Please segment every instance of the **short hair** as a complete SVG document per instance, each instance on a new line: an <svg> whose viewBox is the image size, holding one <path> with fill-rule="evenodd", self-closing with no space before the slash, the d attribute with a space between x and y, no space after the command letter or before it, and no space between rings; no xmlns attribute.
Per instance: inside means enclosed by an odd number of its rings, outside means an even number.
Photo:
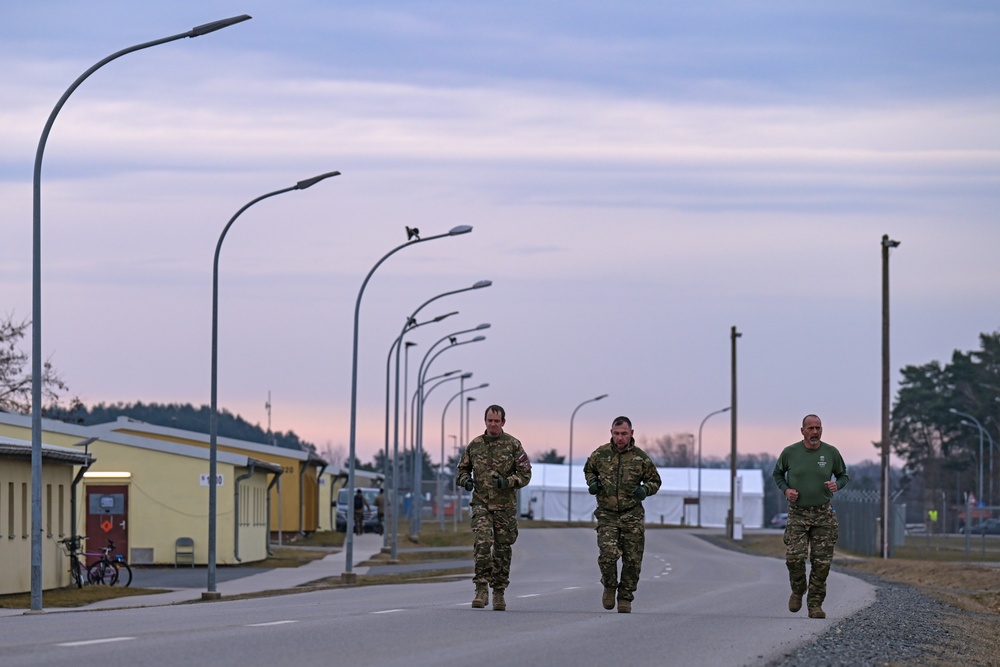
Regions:
<svg viewBox="0 0 1000 667"><path fill-rule="evenodd" d="M621 424L627 424L629 429L632 430L633 428L631 420L625 416L618 416L613 420L612 424L612 428Z"/></svg>
<svg viewBox="0 0 1000 667"><path fill-rule="evenodd" d="M803 417L802 422L802 426L804 429L806 419L810 418L811 417L815 418L820 421L820 425L822 425L822 420L815 414L808 414Z"/></svg>
<svg viewBox="0 0 1000 667"><path fill-rule="evenodd" d="M490 412L494 412L500 414L502 421L505 421L505 412L504 408L498 405L494 404L486 408L484 415L484 421Z"/></svg>

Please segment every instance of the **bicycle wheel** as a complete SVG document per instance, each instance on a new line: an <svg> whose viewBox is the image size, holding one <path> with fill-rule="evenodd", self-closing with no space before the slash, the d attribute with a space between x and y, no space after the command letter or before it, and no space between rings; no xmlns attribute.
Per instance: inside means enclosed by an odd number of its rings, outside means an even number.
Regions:
<svg viewBox="0 0 1000 667"><path fill-rule="evenodd" d="M132 573L131 569L127 563L121 560L114 561L114 563L117 569L117 583L123 587L128 587L132 580Z"/></svg>
<svg viewBox="0 0 1000 667"><path fill-rule="evenodd" d="M83 568L79 560L75 557L73 557L70 562L70 566L71 580L73 584L77 585L78 588L82 588L84 584Z"/></svg>
<svg viewBox="0 0 1000 667"><path fill-rule="evenodd" d="M90 566L88 570L88 582L92 584L105 585L111 586L116 583L118 576L117 571L113 564L106 561L98 561Z"/></svg>

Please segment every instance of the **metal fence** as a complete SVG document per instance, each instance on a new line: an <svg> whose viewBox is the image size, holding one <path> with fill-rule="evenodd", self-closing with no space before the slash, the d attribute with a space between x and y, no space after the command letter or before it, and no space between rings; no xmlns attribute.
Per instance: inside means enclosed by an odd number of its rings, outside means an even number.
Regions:
<svg viewBox="0 0 1000 667"><path fill-rule="evenodd" d="M858 555L867 556L880 555L881 533L881 503L880 492L876 490L856 490L846 489L837 492L832 503L838 516L839 532L838 547ZM889 555L891 556L894 547L902 545L905 538L906 504L892 503L890 514L890 544Z"/></svg>

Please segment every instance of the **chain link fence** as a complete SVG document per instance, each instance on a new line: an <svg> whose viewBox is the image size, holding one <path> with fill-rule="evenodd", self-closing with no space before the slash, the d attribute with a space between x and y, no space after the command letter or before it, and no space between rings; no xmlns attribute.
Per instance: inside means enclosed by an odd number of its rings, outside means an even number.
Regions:
<svg viewBox="0 0 1000 667"><path fill-rule="evenodd" d="M838 516L839 532L838 547L861 556L875 556L881 554L881 501L880 492L876 490L859 490L845 489L837 492L832 503ZM906 507L905 503L892 503L890 511L890 557L894 548L903 544L905 539L905 527Z"/></svg>

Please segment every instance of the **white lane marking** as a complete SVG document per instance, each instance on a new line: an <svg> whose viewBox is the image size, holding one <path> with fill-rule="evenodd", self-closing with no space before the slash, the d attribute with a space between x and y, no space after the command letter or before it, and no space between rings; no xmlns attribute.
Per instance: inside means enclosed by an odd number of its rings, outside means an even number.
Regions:
<svg viewBox="0 0 1000 667"><path fill-rule="evenodd" d="M576 586L572 586L570 587L566 587L562 590L573 590L581 588L582 587Z"/></svg>
<svg viewBox="0 0 1000 667"><path fill-rule="evenodd" d="M540 594L526 594L524 595L519 595L516 597L521 598L527 598L540 596Z"/></svg>
<svg viewBox="0 0 1000 667"><path fill-rule="evenodd" d="M260 627L281 625L286 624L290 624L300 622L297 620L282 620L280 621L266 622L251 624L247 624L246 628L247 627Z"/></svg>
<svg viewBox="0 0 1000 667"><path fill-rule="evenodd" d="M402 609L390 609L386 610L370 612L372 614L384 614L400 612L405 611Z"/></svg>
<svg viewBox="0 0 1000 667"><path fill-rule="evenodd" d="M75 647L99 644L126 641L136 639L133 637L112 637L114 638L109 638L71 642L58 643L57 646L68 647Z"/></svg>

